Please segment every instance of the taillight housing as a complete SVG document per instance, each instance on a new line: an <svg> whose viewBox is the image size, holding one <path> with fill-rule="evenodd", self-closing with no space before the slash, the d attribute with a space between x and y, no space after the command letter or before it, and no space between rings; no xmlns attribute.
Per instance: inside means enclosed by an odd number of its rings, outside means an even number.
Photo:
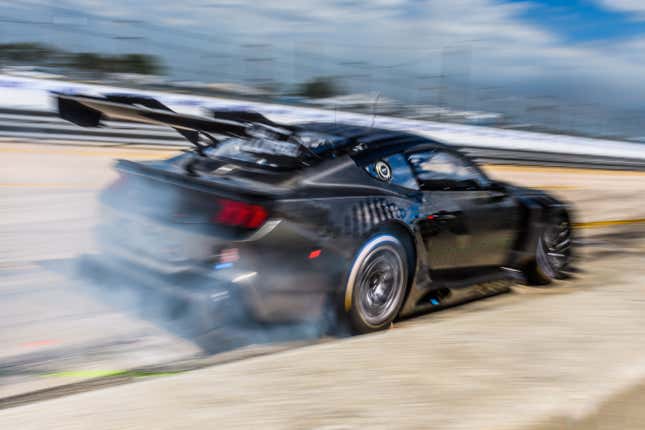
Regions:
<svg viewBox="0 0 645 430"><path fill-rule="evenodd" d="M211 221L215 223L236 227L241 227L249 229L256 229L263 225L268 217L268 212L263 206L237 201L225 199L219 199L217 201L219 208L216 214L211 217Z"/></svg>

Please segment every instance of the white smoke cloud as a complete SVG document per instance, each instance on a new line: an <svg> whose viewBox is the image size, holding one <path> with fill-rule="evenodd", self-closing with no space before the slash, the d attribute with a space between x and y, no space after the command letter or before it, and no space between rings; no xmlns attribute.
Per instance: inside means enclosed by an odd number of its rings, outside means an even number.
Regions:
<svg viewBox="0 0 645 430"><path fill-rule="evenodd" d="M634 15L634 17L640 20L645 19L645 3L641 0L597 0L598 5L608 10L632 14Z"/></svg>

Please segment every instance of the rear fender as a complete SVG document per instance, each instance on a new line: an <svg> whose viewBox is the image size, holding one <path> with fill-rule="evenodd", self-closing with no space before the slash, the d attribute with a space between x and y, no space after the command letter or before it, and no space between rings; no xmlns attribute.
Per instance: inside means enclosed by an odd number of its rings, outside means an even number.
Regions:
<svg viewBox="0 0 645 430"><path fill-rule="evenodd" d="M427 252L423 243L424 243L418 232L416 232L403 222L398 220L392 220L378 226L370 233L368 237L378 233L390 233L401 239L406 249L408 262L408 283L402 307L399 314L407 314L411 305L413 306L420 291L425 292L426 288L418 288L421 286L429 285L431 281L429 274L429 269L426 256Z"/></svg>

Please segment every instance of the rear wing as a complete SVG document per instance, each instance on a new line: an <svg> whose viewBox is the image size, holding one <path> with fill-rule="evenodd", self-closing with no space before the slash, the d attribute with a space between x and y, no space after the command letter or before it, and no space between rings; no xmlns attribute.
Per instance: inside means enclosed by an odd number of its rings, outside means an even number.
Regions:
<svg viewBox="0 0 645 430"><path fill-rule="evenodd" d="M293 134L289 126L282 125L272 122L257 112L212 111L214 118L178 113L174 111L156 99L144 96L121 94L107 94L101 97L55 93L59 115L63 119L84 127L98 127L103 126L103 120L117 120L168 126L174 129L188 140L199 148L199 138L200 134L206 135L209 139L214 140L208 133L222 136L239 137L254 137L270 135L273 139L286 140Z"/></svg>

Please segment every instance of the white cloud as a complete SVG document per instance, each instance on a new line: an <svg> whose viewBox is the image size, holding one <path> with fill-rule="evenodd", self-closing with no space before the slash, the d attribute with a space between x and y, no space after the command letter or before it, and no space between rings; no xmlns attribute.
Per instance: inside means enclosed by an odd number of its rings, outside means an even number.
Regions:
<svg viewBox="0 0 645 430"><path fill-rule="evenodd" d="M546 94L567 86L585 88L585 97L601 99L639 100L645 98L645 67L641 60L645 47L645 37L626 41L609 41L591 44L572 44L559 34L523 19L536 6L530 2L507 3L500 0L376 0L368 2L357 0L283 0L279 2L260 2L256 0L223 0L219 2L204 0L185 0L181 2L160 2L156 0L113 0L109 2L96 0L34 0L46 4L60 6L108 18L119 17L143 21L168 30L146 37L152 46L186 44L204 51L224 51L232 56L244 56L242 44L262 42L270 46L268 56L277 57L272 64L274 77L289 80L288 69L291 62L316 74L335 73L334 68L341 61L364 61L371 77L392 76L436 75L443 71L446 52L461 51L461 66L471 82L508 86L521 93L526 87L541 86ZM645 0L595 0L606 7L645 16ZM199 56L196 51L185 50L180 61L175 55L165 58L166 64L180 63L183 69L191 67L190 55ZM181 31L210 35L207 42L181 37ZM400 67L379 67L397 64L408 65ZM231 69L238 67L230 59ZM283 64L287 72L279 69Z"/></svg>
<svg viewBox="0 0 645 430"><path fill-rule="evenodd" d="M645 2L642 0L596 0L597 4L605 9L618 12L622 12L634 14L638 19L645 19Z"/></svg>

